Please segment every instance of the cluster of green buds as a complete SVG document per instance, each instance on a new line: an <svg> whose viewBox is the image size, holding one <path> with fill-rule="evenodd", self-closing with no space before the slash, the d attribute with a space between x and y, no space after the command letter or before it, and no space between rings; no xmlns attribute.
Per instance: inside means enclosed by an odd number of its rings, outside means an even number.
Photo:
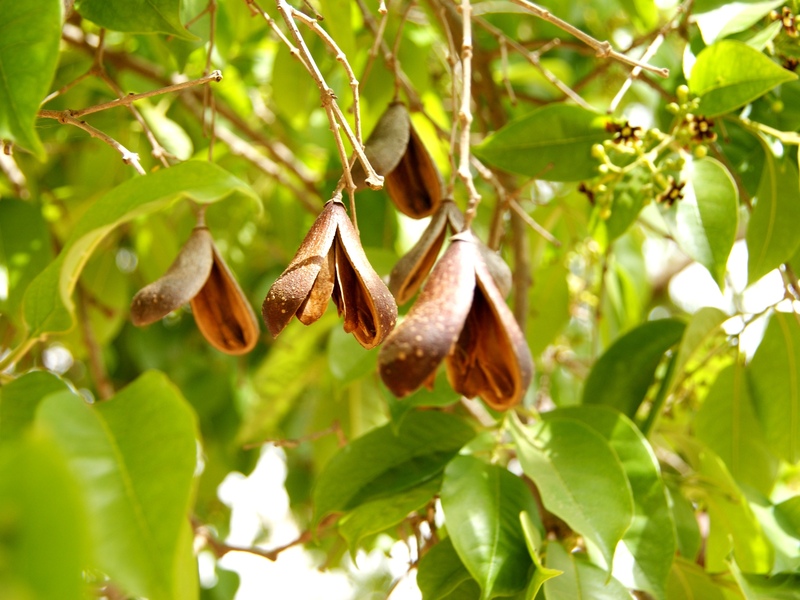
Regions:
<svg viewBox="0 0 800 600"><path fill-rule="evenodd" d="M696 113L699 105L697 99L690 99L688 87L682 84L676 89L677 101L667 105L667 110L678 118L676 127L674 128L673 135L682 148L693 153L696 158L704 158L708 152L708 144L713 143L718 138L714 128L714 121L706 116Z"/></svg>

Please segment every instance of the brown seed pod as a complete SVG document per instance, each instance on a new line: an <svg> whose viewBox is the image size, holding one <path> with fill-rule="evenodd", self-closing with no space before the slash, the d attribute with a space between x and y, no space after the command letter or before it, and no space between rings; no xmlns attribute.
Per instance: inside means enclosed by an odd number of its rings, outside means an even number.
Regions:
<svg viewBox="0 0 800 600"><path fill-rule="evenodd" d="M440 205L419 240L396 264L390 275L389 288L399 304L405 304L415 295L430 272L438 256L448 232L455 234L461 231L464 221L462 212L451 199L445 199ZM507 296L511 288L512 278L510 269L501 256L476 239L481 255L503 296Z"/></svg>
<svg viewBox="0 0 800 600"><path fill-rule="evenodd" d="M402 397L431 382L440 363L446 361L449 382L457 392L470 397L479 396L495 409L504 410L518 403L531 381L533 366L531 355L523 336L484 262L479 243L469 231L451 237L451 244L435 267L419 298L401 325L389 337L379 353L379 367L381 378L393 393Z"/></svg>
<svg viewBox="0 0 800 600"><path fill-rule="evenodd" d="M378 174L384 176L384 185L387 192L399 210L410 217L419 219L434 214L443 198L443 181L438 169L412 124L406 107L401 103L392 103L381 117L365 144L365 154ZM357 161L350 172L357 189L362 189L366 186L364 169Z"/></svg>
<svg viewBox="0 0 800 600"><path fill-rule="evenodd" d="M379 345L395 325L397 314L396 304L390 292L369 263L363 251L358 234L352 224L342 203L337 200L328 203L307 234L293 260L269 290L262 307L262 315L272 335L276 337L294 316L307 325L319 319L326 309L328 299L332 297L344 322L345 331L353 334L362 346L370 348Z"/></svg>
<svg viewBox="0 0 800 600"><path fill-rule="evenodd" d="M214 245L211 235L206 227L196 227L165 275L138 292L132 302L131 315L134 325L143 326L156 321L188 302L191 306L196 324L207 341L220 351L234 355L243 354L252 350L258 340L259 330L255 314L241 289Z"/></svg>

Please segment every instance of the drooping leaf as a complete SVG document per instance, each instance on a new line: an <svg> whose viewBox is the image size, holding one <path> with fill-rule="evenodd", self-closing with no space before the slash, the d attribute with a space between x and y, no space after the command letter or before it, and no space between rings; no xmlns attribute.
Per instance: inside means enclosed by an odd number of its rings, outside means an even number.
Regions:
<svg viewBox="0 0 800 600"><path fill-rule="evenodd" d="M197 597L197 580L185 576L187 560L193 562L189 521L193 495L193 482L197 456L195 415L176 387L161 373L151 370L106 402L90 406L81 398L65 392L50 396L38 407L37 422L55 441L65 454L84 491L91 516L90 529L94 552L93 564L132 594L159 600L190 600Z"/></svg>
<svg viewBox="0 0 800 600"><path fill-rule="evenodd" d="M632 522L634 512L633 495L621 462L606 440L591 428L576 420L567 418L555 418L524 427L514 416L511 420L511 431L518 447L518 456L523 470L537 485L545 508L562 519L597 548L610 572L615 548Z"/></svg>
<svg viewBox="0 0 800 600"><path fill-rule="evenodd" d="M763 338L747 370L751 387L756 413L763 428L767 435L767 444L776 455L792 463L800 462L800 327L795 316L776 312L771 317Z"/></svg>
<svg viewBox="0 0 800 600"><path fill-rule="evenodd" d="M31 337L38 337L46 333L68 331L73 324L74 304L71 296L79 276L90 255L104 237L116 227L136 217L162 209L177 198L186 197L200 204L217 202L235 191L258 200L248 185L214 164L195 161L190 161L145 176L129 180L113 189L90 207L75 227L58 257L32 281L26 292L23 304L25 320Z"/></svg>
<svg viewBox="0 0 800 600"><path fill-rule="evenodd" d="M418 567L417 582L421 592L423 600L450 600L469 590L474 592L467 597L478 599L480 593L480 588L461 561L453 546L452 539L448 537L431 548L421 559Z"/></svg>
<svg viewBox="0 0 800 600"><path fill-rule="evenodd" d="M583 406L556 410L545 414L547 418L569 417L580 421L604 437L620 460L631 487L634 503L634 515L631 525L616 548L613 573L616 578L630 588L646 591L658 599L665 598L665 588L676 547L674 524L659 466L653 450L638 428L628 418L611 408L603 406Z"/></svg>
<svg viewBox="0 0 800 600"><path fill-rule="evenodd" d="M758 2L751 2L745 1L724 3L720 6L705 7L695 5L693 12L693 17L700 31L704 41L707 45L711 45L717 40L748 29L762 19L773 9L784 4L784 0L767 0Z"/></svg>
<svg viewBox="0 0 800 600"><path fill-rule="evenodd" d="M721 40L706 48L698 55L689 78L689 87L691 92L700 97L699 113L711 117L735 110L754 100L782 83L796 79L797 75L786 70L763 54L742 42L731 40Z"/></svg>
<svg viewBox="0 0 800 600"><path fill-rule="evenodd" d="M0 4L3 16L0 26L0 139L9 140L32 152L40 160L44 160L45 152L34 126L38 109L49 89L58 61L61 26L62 3L51 0L32 0L24 2L5 0Z"/></svg>
<svg viewBox="0 0 800 600"><path fill-rule="evenodd" d="M391 496L421 484L435 477L466 442L474 436L474 431L467 423L456 417L438 412L411 412L406 416L395 434L390 424L378 428L351 442L332 458L319 475L314 493L315 514L317 520L334 511L351 510L366 502Z"/></svg>
<svg viewBox="0 0 800 600"><path fill-rule="evenodd" d="M693 259L707 268L719 286L723 286L727 262L736 237L738 222L738 192L730 172L719 162L711 157L688 162L680 178L687 183L683 189L684 197L678 204L674 216L674 236L683 251Z"/></svg>
<svg viewBox="0 0 800 600"><path fill-rule="evenodd" d="M195 36L186 30L180 20L180 0L76 0L75 9L85 18L100 26L116 31L139 33L163 33L188 40L196 40Z"/></svg>
<svg viewBox="0 0 800 600"><path fill-rule="evenodd" d="M400 523L411 513L423 508L440 489L441 481L437 478L425 482L421 485L388 497L379 499L362 504L339 520L339 531L348 543L352 556L354 556L362 540L368 536L385 530Z"/></svg>
<svg viewBox="0 0 800 600"><path fill-rule="evenodd" d="M0 590L4 598L17 599L57 600L87 598L83 572L88 563L90 546L88 540L87 517L78 485L58 449L47 440L27 438L0 445L0 514L2 518L0 529L0 550L3 560L0 570Z"/></svg>
<svg viewBox="0 0 800 600"><path fill-rule="evenodd" d="M68 391L68 387L66 383L54 374L44 371L30 371L0 388L0 442L6 441L20 437L25 430L32 424L36 410L40 402L47 396L54 393Z"/></svg>
<svg viewBox="0 0 800 600"><path fill-rule="evenodd" d="M758 421L743 367L737 363L728 367L718 375L695 418L695 430L697 437L718 454L735 478L769 496L777 473L777 462L767 448L766 438Z"/></svg>
<svg viewBox="0 0 800 600"><path fill-rule="evenodd" d="M748 250L748 282L752 284L765 275L792 257L800 245L800 237L796 235L794 224L800 220L800 179L797 166L788 156L777 159L764 139L760 138L765 150L765 160L757 195L757 199L749 221L746 239Z"/></svg>
<svg viewBox="0 0 800 600"><path fill-rule="evenodd" d="M634 417L652 381L657 367L666 351L680 340L686 327L684 323L675 319L662 319L646 322L622 336L598 359L588 377L584 389L583 404L603 404L614 407L630 418Z"/></svg>
<svg viewBox="0 0 800 600"><path fill-rule="evenodd" d="M592 144L600 143L610 136L605 129L606 117L577 106L558 104L552 104L538 109L512 122L488 137L474 149L476 156L495 166L507 171L551 181L576 181L593 177L597 171L598 162L591 155Z"/></svg>
<svg viewBox="0 0 800 600"><path fill-rule="evenodd" d="M454 547L466 568L481 587L481 599L488 599L498 595L509 595L523 591L528 581L528 571L532 563L519 522L519 512L538 515L534 498L521 479L498 465L490 465L472 456L457 456L446 466L441 493L442 507Z"/></svg>
<svg viewBox="0 0 800 600"><path fill-rule="evenodd" d="M544 589L547 600L601 599L605 600L630 600L630 592L617 580L589 561L585 555L568 553L558 541L550 541L546 547L546 566L551 569L562 571L563 575L544 581Z"/></svg>

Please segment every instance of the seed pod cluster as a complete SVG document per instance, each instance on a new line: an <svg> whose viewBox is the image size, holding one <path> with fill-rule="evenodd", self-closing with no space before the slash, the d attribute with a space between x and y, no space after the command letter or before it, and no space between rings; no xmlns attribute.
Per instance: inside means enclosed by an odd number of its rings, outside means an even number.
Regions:
<svg viewBox="0 0 800 600"><path fill-rule="evenodd" d="M255 315L247 299L216 248L210 233L205 226L198 226L194 230L165 275L138 292L132 301L131 317L135 326L145 326L157 321L186 303L190 303L196 324L209 343L220 351L235 355L247 353L254 347L258 339L259 329Z"/></svg>

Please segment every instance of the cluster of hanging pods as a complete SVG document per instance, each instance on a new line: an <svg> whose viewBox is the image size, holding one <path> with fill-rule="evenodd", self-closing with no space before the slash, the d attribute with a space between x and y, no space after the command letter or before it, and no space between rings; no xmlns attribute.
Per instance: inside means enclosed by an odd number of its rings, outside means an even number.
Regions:
<svg viewBox="0 0 800 600"><path fill-rule="evenodd" d="M445 197L441 175L413 127L406 107L396 102L385 111L365 144L365 153L376 172L384 177L384 187L399 210L411 218L431 217L429 224L417 244L397 263L390 276L388 287L367 261L357 232L340 200L329 200L305 237L292 261L271 287L262 305L262 316L272 336L276 338L295 316L306 326L321 318L332 298L347 332L352 334L367 349L381 345L378 362L381 379L394 394L402 398L423 386L432 387L438 366L445 361L448 380L455 391L467 397L480 397L493 409L504 410L520 402L531 380L534 365L525 339L504 299L512 286L509 267L464 226L464 216L453 201ZM141 327L156 321L188 302L199 329L212 346L231 355L249 352L258 341L259 327L252 308L217 250L206 226L198 225L165 275L135 294L131 308L132 322ZM404 305L423 288L404 320L397 326L397 302ZM357 189L364 189L366 175L359 162L350 171ZM449 236L449 245L440 259L436 259Z"/></svg>

